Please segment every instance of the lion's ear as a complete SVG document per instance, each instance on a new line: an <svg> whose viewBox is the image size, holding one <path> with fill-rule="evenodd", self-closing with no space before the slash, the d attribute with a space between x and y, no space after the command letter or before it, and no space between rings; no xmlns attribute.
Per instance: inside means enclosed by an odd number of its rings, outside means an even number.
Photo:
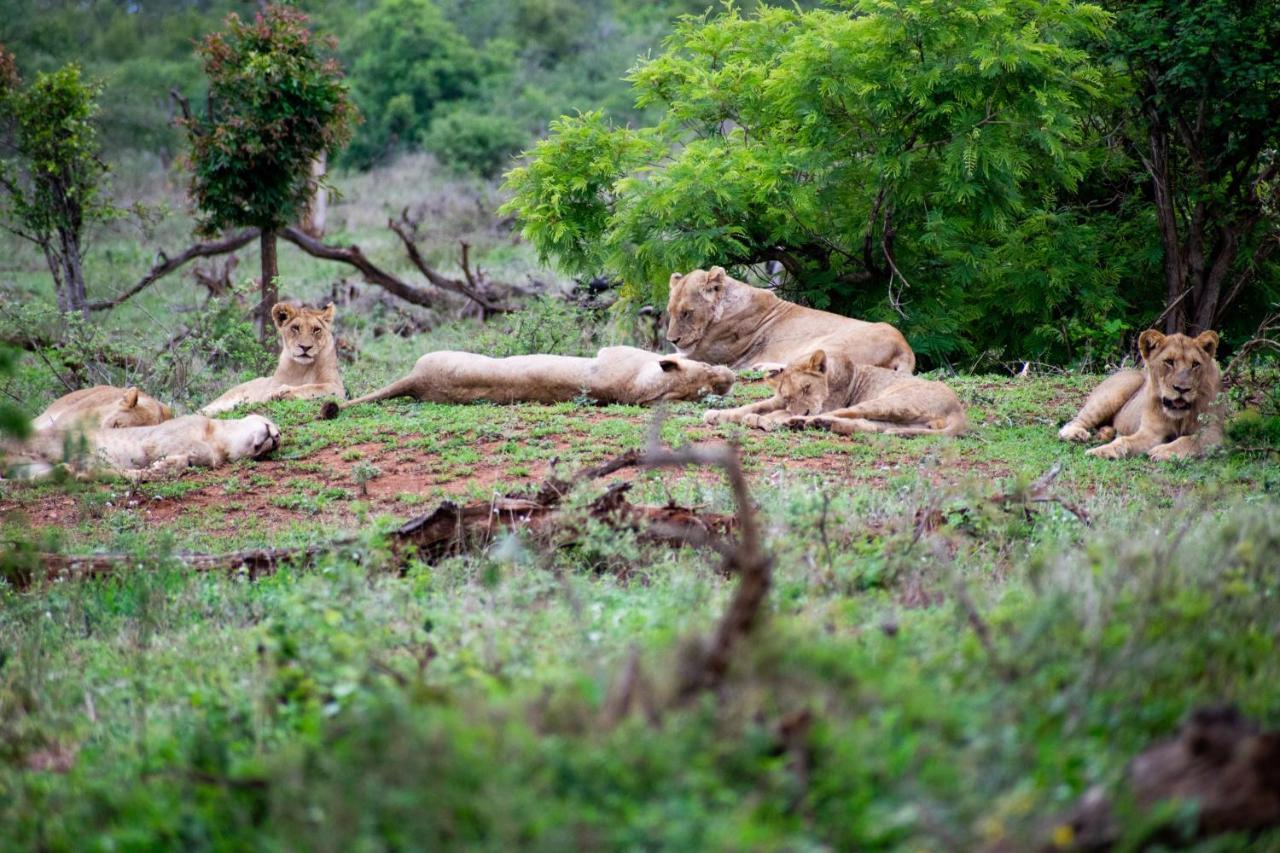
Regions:
<svg viewBox="0 0 1280 853"><path fill-rule="evenodd" d="M723 267L718 266L714 266L708 271L707 280L713 282L724 282L727 276L726 271Z"/></svg>
<svg viewBox="0 0 1280 853"><path fill-rule="evenodd" d="M825 374L827 369L827 357L824 350L819 349L810 354L804 365L804 370Z"/></svg>
<svg viewBox="0 0 1280 853"><path fill-rule="evenodd" d="M335 305L330 301L321 312L320 316L323 321L328 324L331 324L335 315Z"/></svg>
<svg viewBox="0 0 1280 853"><path fill-rule="evenodd" d="M673 287L683 279L683 275L678 272L673 272L669 279L669 288Z"/></svg>
<svg viewBox="0 0 1280 853"><path fill-rule="evenodd" d="M776 384L784 372L785 368L780 366L766 368L765 375L765 380L771 384Z"/></svg>
<svg viewBox="0 0 1280 853"><path fill-rule="evenodd" d="M132 409L137 405L139 397L139 389L136 387L130 387L125 391L122 403L122 408L127 409Z"/></svg>
<svg viewBox="0 0 1280 853"><path fill-rule="evenodd" d="M679 362L674 359L668 358L659 359L659 366L664 373L674 372L680 370Z"/></svg>
<svg viewBox="0 0 1280 853"><path fill-rule="evenodd" d="M296 313L296 309L290 304L281 302L274 305L271 310L271 316L277 328L283 327L288 321L294 317Z"/></svg>
<svg viewBox="0 0 1280 853"><path fill-rule="evenodd" d="M1220 341L1219 335L1213 331L1205 331L1195 338L1195 342L1210 358L1214 358Z"/></svg>
<svg viewBox="0 0 1280 853"><path fill-rule="evenodd" d="M1144 361L1148 360L1152 353L1162 345L1165 339L1165 335L1158 331L1153 329L1145 330L1139 337L1138 344L1140 354Z"/></svg>

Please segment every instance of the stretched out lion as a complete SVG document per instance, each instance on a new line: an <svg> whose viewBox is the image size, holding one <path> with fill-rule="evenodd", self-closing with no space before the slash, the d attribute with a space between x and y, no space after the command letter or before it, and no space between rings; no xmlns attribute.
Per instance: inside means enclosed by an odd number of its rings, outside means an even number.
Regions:
<svg viewBox="0 0 1280 853"><path fill-rule="evenodd" d="M852 363L846 358L831 358L821 349L795 359L767 378L776 394L767 400L728 410L710 410L704 414L705 423L736 422L763 429L816 427L842 434L877 432L903 436L926 435L961 435L968 427L965 409L953 391L941 382L926 380L884 368Z"/></svg>
<svg viewBox="0 0 1280 853"><path fill-rule="evenodd" d="M713 267L710 271L696 270L685 275L673 274L670 281L668 340L686 357L739 369L750 367L778 367L818 348L855 363L881 366L910 375L915 367L915 355L901 333L889 324L867 322L797 305L783 300L773 294L728 277L723 267Z"/></svg>
<svg viewBox="0 0 1280 853"><path fill-rule="evenodd" d="M665 356L638 349L622 346L601 348L594 358L547 355L529 355L495 358L466 352L436 351L420 357L409 375L371 393L340 405L326 404L323 415L333 417L344 407L406 395L430 402L461 403L485 400L500 403L525 402L563 402L585 395L599 402L646 405L659 402L696 399L711 393L723 394L734 384L734 373L727 368L709 365L677 356Z"/></svg>
<svg viewBox="0 0 1280 853"><path fill-rule="evenodd" d="M280 334L282 346L277 367L273 375L252 380L230 389L200 410L202 414L209 415L225 412L243 403L256 403L287 399L302 399L328 396L345 397L345 391L339 371L332 325L335 310L332 303L323 309L299 307L286 303L277 303L271 310L271 316Z"/></svg>
<svg viewBox="0 0 1280 853"><path fill-rule="evenodd" d="M73 467L90 470L107 470L134 479L148 479L192 467L215 467L244 458L259 458L279 445L280 431L273 422L257 414L237 419L217 420L200 415L190 415L148 426L90 429L85 432L53 430L37 435L25 443L15 459L18 472L27 477L44 475L71 454Z"/></svg>
<svg viewBox="0 0 1280 853"><path fill-rule="evenodd" d="M74 427L89 429L154 425L172 418L172 409L134 387L126 388L100 385L73 392L57 399L34 419L31 430L38 433L58 429L64 430Z"/></svg>
<svg viewBox="0 0 1280 853"><path fill-rule="evenodd" d="M1156 460L1195 456L1222 442L1223 413L1217 399L1220 388L1220 373L1215 356L1220 337L1210 330L1194 338L1180 334L1166 335L1150 329L1139 336L1139 350L1144 362L1144 370L1127 369L1110 376L1090 394L1080 412L1060 430L1059 437L1065 440L1085 442L1096 428L1099 439L1111 442L1087 451L1089 455L1113 459L1145 453Z"/></svg>

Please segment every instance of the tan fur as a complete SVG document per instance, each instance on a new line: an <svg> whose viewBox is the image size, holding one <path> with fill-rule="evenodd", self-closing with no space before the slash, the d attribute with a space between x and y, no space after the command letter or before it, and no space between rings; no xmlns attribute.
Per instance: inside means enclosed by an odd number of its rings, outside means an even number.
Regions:
<svg viewBox="0 0 1280 853"><path fill-rule="evenodd" d="M821 349L793 360L768 378L776 393L768 400L729 410L707 411L703 420L711 424L728 421L765 429L817 427L842 434L877 432L895 435L960 435L967 430L967 418L962 404L953 391L941 382L926 380L884 368L851 363L847 358L831 358Z"/></svg>
<svg viewBox="0 0 1280 853"><path fill-rule="evenodd" d="M339 373L335 342L332 332L334 309L332 303L323 309L298 307L287 303L278 303L271 309L271 316L280 334L282 346L277 367L272 376L255 379L232 388L200 410L205 416L223 412L245 403L258 403L286 399L302 399L330 396L345 397L345 390Z"/></svg>
<svg viewBox="0 0 1280 853"><path fill-rule="evenodd" d="M44 474L54 465L65 462L77 470L89 472L104 470L124 475L132 479L148 479L182 470L188 467L216 467L239 459L260 457L278 447L280 432L273 422L257 414L238 419L214 420L201 415L188 415L155 425L79 431L50 430L27 441L15 459L21 472L28 476Z"/></svg>
<svg viewBox="0 0 1280 853"><path fill-rule="evenodd" d="M1144 370L1123 370L1111 376L1090 394L1080 412L1058 432L1061 439L1086 442L1095 428L1100 440L1115 439L1088 451L1089 455L1113 459L1145 453L1157 460L1196 456L1221 442L1223 414L1217 399L1220 388L1220 373L1215 357L1219 336L1210 330L1194 338L1179 334L1167 335L1148 329L1139 337L1139 349L1144 362Z"/></svg>
<svg viewBox="0 0 1280 853"><path fill-rule="evenodd" d="M881 366L909 374L915 369L915 356L900 331L888 324L867 322L797 305L783 300L769 292L728 277L723 268L714 266L710 271L696 270L686 275L672 274L670 282L668 340L686 357L740 369L750 367L780 367L798 357L818 349L857 364Z"/></svg>
<svg viewBox="0 0 1280 853"><path fill-rule="evenodd" d="M37 433L75 428L88 429L142 426L158 424L172 417L172 409L134 387L126 388L100 385L73 392L58 399L36 417L32 424L32 430Z"/></svg>
<svg viewBox="0 0 1280 853"><path fill-rule="evenodd" d="M379 390L343 404L342 408L362 403L407 395L424 401L458 403L484 400L503 403L520 402L562 402L584 395L598 402L645 405L666 401L695 399L710 393L723 394L731 387L735 377L730 369L708 365L677 356L665 356L630 347L609 347L601 349L594 358L547 355L527 355L496 359L466 352L440 351L422 355L409 375Z"/></svg>

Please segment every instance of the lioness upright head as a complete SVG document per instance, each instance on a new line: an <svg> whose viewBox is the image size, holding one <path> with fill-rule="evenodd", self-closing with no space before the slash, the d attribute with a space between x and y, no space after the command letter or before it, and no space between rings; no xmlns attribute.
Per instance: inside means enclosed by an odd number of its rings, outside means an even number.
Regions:
<svg viewBox="0 0 1280 853"><path fill-rule="evenodd" d="M102 418L101 423L102 428L111 429L129 427L156 425L172 418L172 409L133 386L123 392L115 408L107 411Z"/></svg>
<svg viewBox="0 0 1280 853"><path fill-rule="evenodd" d="M784 402L788 413L799 416L819 415L829 394L828 358L824 350L820 349L795 359L782 368L771 373L767 380Z"/></svg>
<svg viewBox="0 0 1280 853"><path fill-rule="evenodd" d="M1151 388L1158 394L1161 406L1170 417L1183 417L1196 408L1198 403L1208 404L1218 391L1220 376L1215 356L1220 337L1214 331L1207 331L1194 338L1180 334L1165 335L1155 330L1146 330L1139 337L1139 350L1147 369Z"/></svg>
<svg viewBox="0 0 1280 853"><path fill-rule="evenodd" d="M272 306L271 316L281 336L282 350L292 360L301 364L311 364L323 352L335 346L331 329L335 311L332 303L321 309L301 307L282 302Z"/></svg>
<svg viewBox="0 0 1280 853"><path fill-rule="evenodd" d="M695 270L685 275L673 273L670 280L668 304L667 308L669 319L667 339L682 352L687 352L703 338L709 325L719 319L728 279L725 269L717 266L708 271Z"/></svg>

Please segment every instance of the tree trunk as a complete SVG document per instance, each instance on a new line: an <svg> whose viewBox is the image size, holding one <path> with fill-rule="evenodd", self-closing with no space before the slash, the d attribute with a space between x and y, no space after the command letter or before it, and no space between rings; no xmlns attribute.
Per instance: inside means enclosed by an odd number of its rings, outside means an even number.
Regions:
<svg viewBox="0 0 1280 853"><path fill-rule="evenodd" d="M89 320L89 313L80 248L77 235L70 232L64 232L60 234L62 245L62 260L65 271L64 282L68 295L68 310L79 313L84 320Z"/></svg>
<svg viewBox="0 0 1280 853"><path fill-rule="evenodd" d="M323 183L327 168L327 155L324 151L311 164L312 195L303 216L300 226L302 231L312 238L319 239L323 238L325 230L327 214L327 191Z"/></svg>
<svg viewBox="0 0 1280 853"><path fill-rule="evenodd" d="M262 272L260 286L261 298L258 315L260 340L267 349L273 348L274 338L271 316L271 309L278 300L276 280L278 275L277 252L277 235L273 229L263 229L260 237Z"/></svg>

